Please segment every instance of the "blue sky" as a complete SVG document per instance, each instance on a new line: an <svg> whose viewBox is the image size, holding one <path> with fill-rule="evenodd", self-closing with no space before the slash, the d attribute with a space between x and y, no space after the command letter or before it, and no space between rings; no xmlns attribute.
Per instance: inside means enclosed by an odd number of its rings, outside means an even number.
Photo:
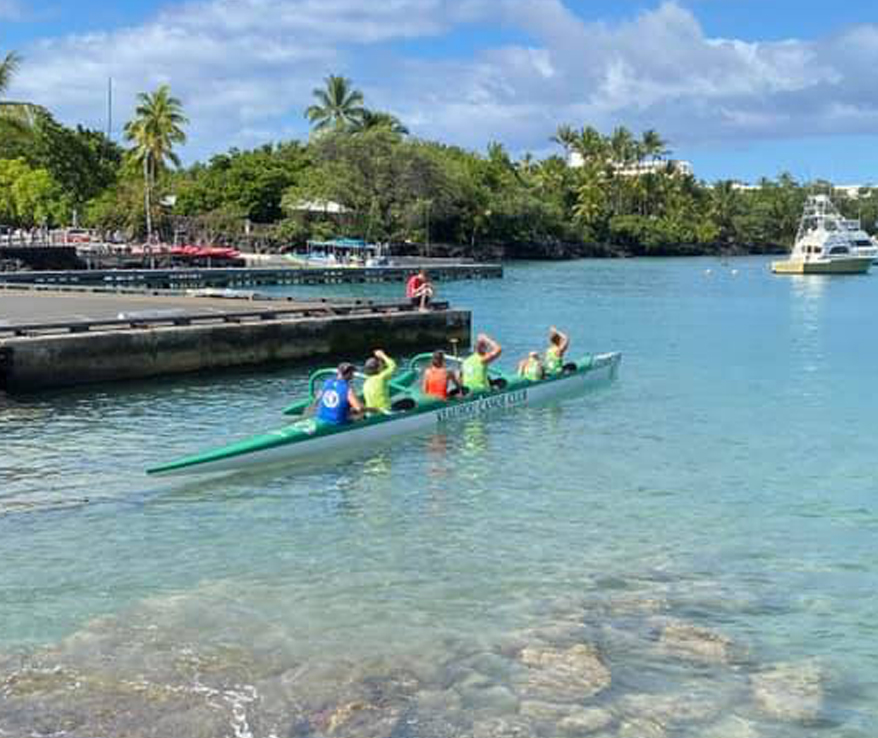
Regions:
<svg viewBox="0 0 878 738"><path fill-rule="evenodd" d="M43 103L65 122L103 128L106 124L106 79L114 78L116 122L129 116L136 93L167 81L183 102L191 121L184 159L191 161L234 146L247 147L285 138L308 136L302 113L313 89L327 73L343 73L365 92L368 105L397 113L415 134L481 149L491 140L502 141L512 153L552 154L548 138L559 124L594 125L605 132L621 124L638 131L653 127L669 139L675 156L692 161L698 177L752 180L787 170L800 178L823 177L842 183L878 183L878 9L873 0L847 0L843 3L783 0L241 0L129 0L123 3L89 0L0 0L0 54L16 48L26 60L9 96Z"/></svg>

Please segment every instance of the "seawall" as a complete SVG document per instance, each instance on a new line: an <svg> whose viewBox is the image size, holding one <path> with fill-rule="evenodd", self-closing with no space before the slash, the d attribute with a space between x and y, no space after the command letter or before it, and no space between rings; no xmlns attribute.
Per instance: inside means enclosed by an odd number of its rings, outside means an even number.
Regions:
<svg viewBox="0 0 878 738"><path fill-rule="evenodd" d="M0 389L13 393L112 381L138 379L233 367L250 366L274 362L301 362L342 357L359 363L376 348L409 352L448 346L453 338L462 348L470 344L471 314L466 310L440 309L427 312L400 310L391 312L308 317L280 315L255 322L242 321L194 323L187 325L146 325L45 335L35 334L0 339Z"/></svg>

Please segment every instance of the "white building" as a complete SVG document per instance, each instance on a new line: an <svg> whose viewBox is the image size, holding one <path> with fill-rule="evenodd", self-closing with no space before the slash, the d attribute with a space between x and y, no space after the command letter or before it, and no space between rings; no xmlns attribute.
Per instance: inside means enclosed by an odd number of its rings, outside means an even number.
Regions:
<svg viewBox="0 0 878 738"><path fill-rule="evenodd" d="M647 174L657 174L666 173L668 165L672 165L674 174L682 176L693 175L694 171L691 163L684 160L653 158L627 164L617 164L613 165L615 173L624 176L639 176ZM579 152L571 151L568 157L568 167L577 168L584 166L584 159Z"/></svg>
<svg viewBox="0 0 878 738"><path fill-rule="evenodd" d="M866 190L866 196L874 189L872 185L854 184L846 184L844 185L834 185L833 188L835 192L844 194L847 197L854 199L858 199L861 195L861 190Z"/></svg>

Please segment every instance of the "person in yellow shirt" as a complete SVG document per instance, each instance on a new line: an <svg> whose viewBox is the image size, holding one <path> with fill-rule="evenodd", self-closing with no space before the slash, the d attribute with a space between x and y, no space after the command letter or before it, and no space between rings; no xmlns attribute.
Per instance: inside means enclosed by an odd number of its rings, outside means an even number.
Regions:
<svg viewBox="0 0 878 738"><path fill-rule="evenodd" d="M365 363L364 368L367 378L364 384L364 395L366 410L386 413L391 411L391 403L389 383L393 374L397 367L396 362L380 349L376 349L373 354Z"/></svg>

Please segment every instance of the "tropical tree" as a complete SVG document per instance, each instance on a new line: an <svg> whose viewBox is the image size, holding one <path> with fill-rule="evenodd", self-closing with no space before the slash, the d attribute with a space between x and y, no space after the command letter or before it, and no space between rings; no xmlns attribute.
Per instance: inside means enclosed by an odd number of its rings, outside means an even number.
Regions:
<svg viewBox="0 0 878 738"><path fill-rule="evenodd" d="M584 126L579 133L574 135L571 146L582 158L585 163L602 163L606 157L608 148L606 139L593 126Z"/></svg>
<svg viewBox="0 0 878 738"><path fill-rule="evenodd" d="M9 51L6 55L4 59L0 64L0 96L5 95L13 77L20 67L21 61L20 55L13 51Z"/></svg>
<svg viewBox="0 0 878 738"><path fill-rule="evenodd" d="M577 134L574 128L566 124L562 124L557 127L555 134L551 136L549 140L562 146L565 153L565 157L569 157L569 155L574 146Z"/></svg>
<svg viewBox="0 0 878 738"><path fill-rule="evenodd" d="M144 179L144 200L148 243L152 240L151 198L158 174L164 169L168 160L179 167L180 160L173 150L174 145L186 143L186 135L182 128L189 122L182 112L182 105L179 99L172 96L168 85L163 84L153 93L140 93L134 118L125 125L124 131L126 139L134 145L129 154L132 160L142 167Z"/></svg>
<svg viewBox="0 0 878 738"><path fill-rule="evenodd" d="M312 93L316 103L308 107L305 113L315 132L321 132L333 128L337 130L351 127L361 121L364 117L363 96L361 92L353 88L351 80L343 76L329 75L325 80L325 88L315 88Z"/></svg>
<svg viewBox="0 0 878 738"><path fill-rule="evenodd" d="M729 180L715 182L709 196L709 214L717 228L719 240L725 243L729 243L735 238L735 223L742 210L742 203L740 193L736 188L734 182Z"/></svg>
<svg viewBox="0 0 878 738"><path fill-rule="evenodd" d="M640 146L643 156L647 156L654 159L662 157L668 154L667 143L654 129L648 129L642 133L641 137Z"/></svg>
<svg viewBox="0 0 878 738"><path fill-rule="evenodd" d="M0 123L9 131L8 135L19 137L28 133L32 127L35 115L41 108L30 103L7 100L2 99L7 92L12 80L20 68L23 59L16 51L9 51L0 63Z"/></svg>
<svg viewBox="0 0 878 738"><path fill-rule="evenodd" d="M618 126L613 132L610 138L610 147L615 162L623 165L640 159L639 144L628 129L623 126Z"/></svg>
<svg viewBox="0 0 878 738"><path fill-rule="evenodd" d="M409 131L407 127L394 115L388 112L368 110L364 108L359 118L352 121L350 127L352 131L358 133L377 128L382 128L399 135L408 135Z"/></svg>

